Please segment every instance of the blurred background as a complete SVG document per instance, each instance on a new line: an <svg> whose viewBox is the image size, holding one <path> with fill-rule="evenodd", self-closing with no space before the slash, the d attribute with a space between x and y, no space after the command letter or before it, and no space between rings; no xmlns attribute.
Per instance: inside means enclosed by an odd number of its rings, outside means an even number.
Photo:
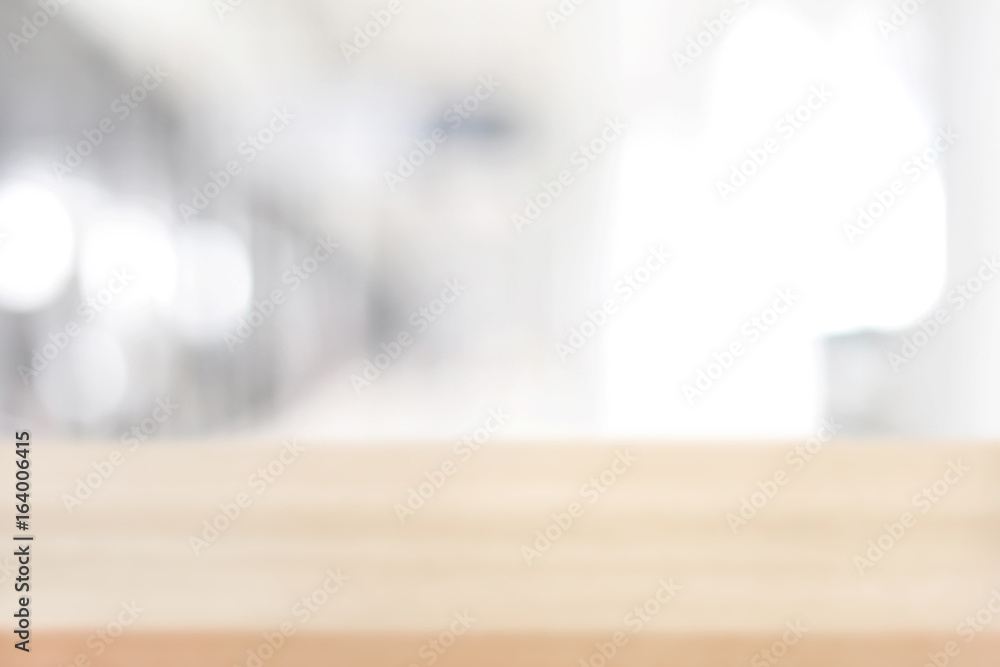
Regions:
<svg viewBox="0 0 1000 667"><path fill-rule="evenodd" d="M507 411L504 437L770 438L812 435L825 418L843 435L890 437L995 437L1000 434L999 306L996 176L1000 5L981 1L585 0L412 0L272 3L231 0L7 0L0 8L5 43L0 53L0 422L45 437L149 439L233 434L317 438L451 437L466 432L498 408Z"/></svg>

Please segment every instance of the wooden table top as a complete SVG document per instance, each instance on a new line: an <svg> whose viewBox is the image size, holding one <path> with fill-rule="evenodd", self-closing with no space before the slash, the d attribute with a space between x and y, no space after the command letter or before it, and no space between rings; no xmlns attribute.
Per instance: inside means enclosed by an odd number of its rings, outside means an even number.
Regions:
<svg viewBox="0 0 1000 667"><path fill-rule="evenodd" d="M414 665L601 665L603 650L612 665L924 665L930 654L962 666L998 664L1000 610L1000 448L986 445L836 442L805 458L801 443L670 445L644 443L488 445L466 459L449 445L163 443L139 447L37 443L33 443L32 651L29 656L5 646L0 664L93 665ZM0 584L5 618L14 610L10 578ZM11 457L3 457L0 479L14 479Z"/></svg>

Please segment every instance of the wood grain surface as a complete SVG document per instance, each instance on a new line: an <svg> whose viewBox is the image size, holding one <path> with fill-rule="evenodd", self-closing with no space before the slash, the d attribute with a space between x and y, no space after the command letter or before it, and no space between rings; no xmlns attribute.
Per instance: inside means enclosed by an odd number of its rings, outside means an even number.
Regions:
<svg viewBox="0 0 1000 667"><path fill-rule="evenodd" d="M252 651L267 665L581 665L600 667L599 652L618 632L623 639L609 665L924 665L938 652L952 665L996 665L1000 647L990 602L1000 609L1000 449L982 444L830 443L799 469L785 457L800 443L709 445L607 444L489 445L465 462L449 446L304 443L265 484L254 472L280 459L282 443L157 444L129 452L122 446L35 443L34 447L32 655L3 647L1 664L67 665L83 660L95 665L253 665ZM117 448L124 459L89 497L67 509L65 498ZM416 512L402 523L394 506L443 468L452 472ZM217 538L195 553L190 540L226 508L232 513L240 493L250 502ZM855 561L908 511L915 519L869 568ZM529 564L524 554L557 515L564 524L572 502L580 507L570 526ZM726 518L762 487L776 492L735 532ZM770 662L761 655L784 636L789 623L808 630ZM125 604L142 610L118 636L110 640ZM292 631L277 651L256 652L283 627ZM3 614L9 620L13 602L10 579L3 583ZM666 581L678 589L663 602L650 603ZM580 488L615 467L612 483ZM0 462L3 479L14 478L10 456ZM450 637L457 615L474 620ZM913 502L925 487L935 502Z"/></svg>

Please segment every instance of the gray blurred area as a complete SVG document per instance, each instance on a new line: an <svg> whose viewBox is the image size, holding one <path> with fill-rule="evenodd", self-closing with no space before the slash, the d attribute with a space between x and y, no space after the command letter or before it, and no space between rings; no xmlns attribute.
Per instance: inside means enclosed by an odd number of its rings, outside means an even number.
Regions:
<svg viewBox="0 0 1000 667"><path fill-rule="evenodd" d="M1000 433L999 286L988 284L959 310L946 298L997 249L997 126L998 8L987 2L926 3L889 37L876 27L894 8L890 2L671 2L589 0L554 22L555 1L259 2L72 0L38 22L39 3L11 0L0 8L0 279L0 421L68 438L121 437L167 399L179 406L145 432L150 438L239 434L353 438L457 436L499 405L512 411L509 437L787 437L811 434L820 418L833 417L852 436L992 437ZM817 116L732 203L719 203L714 183L817 83L830 81L838 106ZM961 138L886 220L854 246L840 230L913 152L945 124L959 128ZM781 288L791 286L803 303L694 403L683 392ZM669 248L674 262L628 303L616 287L657 246ZM737 18L686 69L675 67L677 54L727 7ZM890 356L942 306L951 315L913 358L895 368ZM559 351L610 298L620 307L569 359ZM573 162L612 123L628 128L590 162ZM892 96L872 98L857 73L885 72ZM529 225L516 222L545 191L552 200ZM842 156L835 147L870 132L862 151ZM435 300L456 283L461 294L435 315ZM400 179L386 178L408 160L421 163ZM878 66L851 65L858 54L878 54ZM135 280L116 293L115 274L123 270ZM565 169L573 183L552 189Z"/></svg>
<svg viewBox="0 0 1000 667"><path fill-rule="evenodd" d="M593 64L568 60L544 43L522 45L513 59L505 40L519 16L501 4L460 11L451 40L416 30L402 51L425 58L366 53L367 61L350 67L333 37L370 19L370 8L309 3L243 7L220 17L211 2L159 6L152 3L69 3L16 52L2 51L4 173L9 179L39 182L58 192L73 216L76 269L87 234L110 216L167 233L178 272L169 305L141 314L142 322L126 326L101 314L85 324L76 307L89 296L77 275L71 276L44 307L1 315L4 366L2 389L4 413L46 429L81 436L114 435L146 416L161 396L183 405L158 433L198 435L249 427L308 391L322 376L340 372L346 382L348 366L407 328L407 318L456 277L479 291L478 298L428 334L409 362L429 376L445 365L494 369L543 357L559 308L573 309L589 279L579 270L583 260L592 261L599 192L578 198L571 212L573 235L541 231L533 244L514 243L501 210L517 206L516 190L534 186L534 172L560 160L565 137L602 122L607 83ZM245 254L253 280L249 307L279 288L289 299L244 342L227 346L238 320L185 322L183 312L227 307L226 298L248 300L239 288L199 266L227 249L208 247L220 227ZM438 156L392 200L382 173L442 121L443 113L475 92L482 77L499 83L501 91L453 130ZM18 373L68 321L79 321L85 332L26 382ZM54 175L53 161L66 163L68 154L105 117L116 126L69 175ZM339 247L332 258L302 281L287 274L317 247L319 238ZM257 156L245 139L267 128L274 109L294 118ZM152 70L168 73L124 119L115 111ZM0 23L13 27L39 9L31 2L5 3ZM214 173L230 182L217 197L207 197ZM142 264L124 241L115 260ZM225 179L224 164L239 161L242 173ZM498 394L511 378L484 381ZM599 61L601 54L575 47L581 57ZM191 207L207 198L210 206L190 217ZM92 348L79 344L85 334L99 338ZM430 12L452 12L456 7L429 7Z"/></svg>

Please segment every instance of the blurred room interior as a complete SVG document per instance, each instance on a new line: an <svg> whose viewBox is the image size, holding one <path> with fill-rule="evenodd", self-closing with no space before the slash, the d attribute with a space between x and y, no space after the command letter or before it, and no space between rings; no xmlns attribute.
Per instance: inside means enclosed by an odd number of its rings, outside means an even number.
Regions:
<svg viewBox="0 0 1000 667"><path fill-rule="evenodd" d="M708 2L592 2L564 17L538 2L422 2L418 11L407 5L368 43L354 32L381 8L371 3L67 2L31 39L13 38L0 63L4 83L0 268L3 417L66 438L116 437L168 396L185 399L157 436L451 437L500 404L515 415L505 433L509 438L607 436L699 439L800 437L831 417L850 435L870 437L983 437L997 434L996 292L987 285L961 313L948 295L976 272L995 246L993 46L982 36L997 11L987 2L928 6L901 28L877 28L889 11L878 2L730 3L736 20L705 48L688 45L725 5ZM722 202L717 186L819 84L832 96L745 189ZM697 399L685 391L782 289L797 295L794 307ZM869 231L850 233L858 213L948 126L962 140L926 168ZM894 364L890 357L942 306L954 315L915 357ZM667 265L626 304L620 280L642 265L652 246L671 255ZM559 352L609 297L622 305L578 351ZM370 384L358 383L385 345L408 331L415 341ZM436 128L445 141L407 178L389 178ZM565 168L573 180L534 221L522 217L545 187ZM415 314L434 300L451 279L468 289L433 322ZM106 288L120 269L135 280L98 311L84 305ZM291 274L322 238L337 249L314 273ZM36 4L8 1L0 11L13 36ZM601 154L579 155L615 118L623 126ZM56 349L69 323L81 325L70 345ZM270 314L266 301L276 288L288 298Z"/></svg>
<svg viewBox="0 0 1000 667"><path fill-rule="evenodd" d="M68 665L81 655L97 664L262 664L257 644L303 596L342 566L352 579L271 664L434 664L419 650L469 604L482 621L443 665L602 665L599 648L629 609L676 576L683 590L621 665L776 664L756 653L797 618L817 629L789 665L933 665L958 623L998 589L1000 394L998 235L1000 5L986 0L360 0L8 0L0 6L0 286L0 422L7 432L31 431L37 477L39 628L65 634L39 646L36 663ZM642 461L535 564L523 560L587 478L635 455ZM870 573L856 559L918 503L910 496L968 463L974 472ZM86 638L136 598L151 610L101 662ZM837 443L775 499L788 448L824 445ZM471 440L489 445L434 498L412 491L437 478ZM993 664L1000 640L992 629L963 654L964 666ZM231 504L256 483L268 492L254 507ZM273 486L260 471L277 460L284 476ZM304 464L279 458L305 443Z"/></svg>

